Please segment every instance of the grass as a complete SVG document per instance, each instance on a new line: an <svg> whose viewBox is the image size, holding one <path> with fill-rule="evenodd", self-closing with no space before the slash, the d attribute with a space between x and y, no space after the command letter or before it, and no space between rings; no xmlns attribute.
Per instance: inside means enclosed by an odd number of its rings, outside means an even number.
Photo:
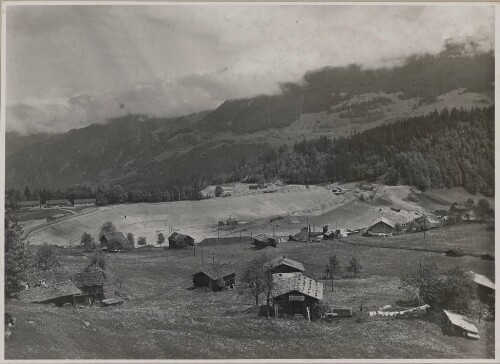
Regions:
<svg viewBox="0 0 500 364"><path fill-rule="evenodd" d="M35 210L20 210L14 211L14 215L18 216L19 221L22 222L32 220L45 219L50 216L57 214L71 215L72 214L68 211L60 209L37 209Z"/></svg>
<svg viewBox="0 0 500 364"><path fill-rule="evenodd" d="M201 252L197 249L195 257L192 250L158 250L136 251L132 253L107 255L108 282L106 289L107 294L113 293L115 280L120 278L125 289L131 293L131 299L120 306L105 308L59 308L8 300L4 310L18 318L11 337L5 340L6 359L135 359L318 358L492 358L494 354L494 323L482 321L480 326L481 340L474 341L443 335L441 327L430 319L414 319L357 323L352 318L331 323L259 318L252 304L252 298L235 290L216 293L192 288L192 275L201 267ZM203 247L204 261L232 262L238 265L237 277L246 261L260 254L266 254L269 258L281 255L303 262L308 274L321 278L329 255L336 254L344 267L351 256L355 255L366 269L357 279L345 278L335 280L333 293L329 280L324 282L324 300L335 306L357 308L362 300L369 306L394 305L397 300L407 298L399 288L399 277L418 267L419 260L434 261L443 266L461 265L482 272L494 269L494 263L471 257L451 258L436 253L389 249L353 245L336 241L313 243L290 242L281 244L278 248L255 249L247 242ZM86 265L88 254L69 254L73 249L60 249L60 258L64 266L75 271Z"/></svg>

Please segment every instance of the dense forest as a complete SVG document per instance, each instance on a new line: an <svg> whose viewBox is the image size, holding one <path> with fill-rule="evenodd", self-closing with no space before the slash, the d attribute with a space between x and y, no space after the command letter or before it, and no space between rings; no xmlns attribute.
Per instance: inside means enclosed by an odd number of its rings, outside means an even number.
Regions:
<svg viewBox="0 0 500 364"><path fill-rule="evenodd" d="M246 152L254 148L265 152L254 158L242 158L243 148L231 156L228 149L221 149L208 160L200 157L207 168L182 167L192 168L194 172L188 177L169 180L165 183L130 185L124 187L117 184L110 184L93 187L79 185L57 190L41 189L31 191L26 187L24 192L14 189L7 190L7 201L12 202L41 198L42 202L48 199L61 198L70 199L96 197L99 204L134 202L155 202L201 198L200 191L209 185L238 181L255 182L266 180L280 179L288 183L310 184L331 181L381 180L389 185L404 184L415 186L421 189L463 187L472 193L480 192L488 196L494 196L494 107L483 108L443 110L381 126L347 137L332 139L324 137L296 142L291 149L284 145L277 148L248 146ZM232 163L235 167L231 173L217 173L216 164Z"/></svg>

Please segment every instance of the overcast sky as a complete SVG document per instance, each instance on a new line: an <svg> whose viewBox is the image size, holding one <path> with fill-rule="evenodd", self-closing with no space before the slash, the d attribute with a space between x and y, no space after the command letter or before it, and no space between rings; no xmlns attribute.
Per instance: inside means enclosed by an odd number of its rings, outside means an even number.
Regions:
<svg viewBox="0 0 500 364"><path fill-rule="evenodd" d="M365 67L392 66L410 54L439 53L447 39L478 41L484 51L494 47L494 8L490 6L354 6L255 5L234 5L128 6L7 6L7 130L24 133L45 132L62 132L131 112L159 116L177 116L216 107L224 100L279 92L279 82L300 80L305 72L328 65L335 66L357 63Z"/></svg>

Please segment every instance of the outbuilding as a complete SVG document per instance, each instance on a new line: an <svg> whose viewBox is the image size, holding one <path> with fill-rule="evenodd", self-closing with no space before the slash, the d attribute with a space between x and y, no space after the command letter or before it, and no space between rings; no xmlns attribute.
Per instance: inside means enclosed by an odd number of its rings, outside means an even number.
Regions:
<svg viewBox="0 0 500 364"><path fill-rule="evenodd" d="M235 269L233 265L227 264L210 264L210 265L203 267L200 272L193 274L193 282L194 286L199 287L207 287L213 291L219 291L228 288L233 288L235 284Z"/></svg>
<svg viewBox="0 0 500 364"><path fill-rule="evenodd" d="M487 303L494 306L495 288L495 283L485 276L471 271L469 272L472 274L473 280L476 284L477 293L479 298L482 302Z"/></svg>
<svg viewBox="0 0 500 364"><path fill-rule="evenodd" d="M70 205L70 201L67 199L59 199L57 200L47 200L45 204L46 207L65 206L69 206Z"/></svg>
<svg viewBox="0 0 500 364"><path fill-rule="evenodd" d="M283 256L279 256L265 263L265 268L270 269L272 274L283 273L297 273L295 272L301 273L306 271L302 263L292 260Z"/></svg>
<svg viewBox="0 0 500 364"><path fill-rule="evenodd" d="M106 252L122 252L126 251L129 244L128 241L122 232L114 232L116 233L103 234L100 238L101 245L101 249Z"/></svg>
<svg viewBox="0 0 500 364"><path fill-rule="evenodd" d="M95 198L93 199L76 199L73 201L73 205L74 207L81 206L95 206L96 204L96 200Z"/></svg>
<svg viewBox="0 0 500 364"><path fill-rule="evenodd" d="M86 271L76 273L73 277L72 280L77 288L81 289L81 294L75 297L79 302L89 297L92 301L96 300L101 301L104 299L104 275L101 269L97 268L92 268Z"/></svg>
<svg viewBox="0 0 500 364"><path fill-rule="evenodd" d="M73 304L75 296L81 294L81 291L76 287L74 283L68 280L63 282L58 282L48 285L44 285L36 286L32 288L23 290L20 295L20 299L23 301L33 303L54 304L59 307L60 307L67 303Z"/></svg>
<svg viewBox="0 0 500 364"><path fill-rule="evenodd" d="M20 209L27 209L40 208L41 206L41 201L37 200L33 200L35 201L20 201L16 203L17 208Z"/></svg>
<svg viewBox="0 0 500 364"><path fill-rule="evenodd" d="M252 244L258 249L262 249L269 246L275 247L280 243L279 238L276 238L276 237L263 234L260 234L253 237Z"/></svg>
<svg viewBox="0 0 500 364"><path fill-rule="evenodd" d="M172 249L180 249L189 247L193 247L195 245L195 241L191 236L182 234L175 232L168 238L169 244L169 248Z"/></svg>
<svg viewBox="0 0 500 364"><path fill-rule="evenodd" d="M273 276L275 286L273 290L272 295L275 312L276 317L302 316L313 320L320 317L317 311L319 301L323 299L323 283L318 282L299 273L281 276L277 275Z"/></svg>
<svg viewBox="0 0 500 364"><path fill-rule="evenodd" d="M467 320L464 316L451 312L452 311L443 310L445 315L447 319L446 322L447 328L450 333L454 335L465 337L473 339L480 339L479 332L476 326Z"/></svg>

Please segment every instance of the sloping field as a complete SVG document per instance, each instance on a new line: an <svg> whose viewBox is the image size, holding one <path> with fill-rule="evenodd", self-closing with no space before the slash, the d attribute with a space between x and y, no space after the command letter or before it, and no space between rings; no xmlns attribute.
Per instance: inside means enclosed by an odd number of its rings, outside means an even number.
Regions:
<svg viewBox="0 0 500 364"><path fill-rule="evenodd" d="M34 231L28 235L27 240L35 244L46 243L65 246L78 244L84 231L96 236L103 222L112 221L120 231L126 233L131 232L136 236L145 236L150 243L156 241L156 235L160 232L168 233L170 225L176 230L188 231L198 241L204 238L203 231L220 220L225 220L229 218L246 221L278 215L297 213L306 214L319 209L325 209L338 203L340 199L322 187L287 186L276 193L247 196L219 198L197 201L186 201L152 204L140 204L120 205L102 208L97 211L81 215L77 215L64 221Z"/></svg>

